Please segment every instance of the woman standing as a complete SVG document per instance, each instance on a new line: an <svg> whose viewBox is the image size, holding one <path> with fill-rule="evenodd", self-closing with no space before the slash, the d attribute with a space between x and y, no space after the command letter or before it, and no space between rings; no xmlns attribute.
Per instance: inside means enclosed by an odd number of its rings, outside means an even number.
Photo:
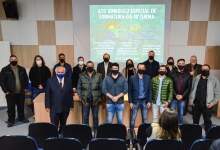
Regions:
<svg viewBox="0 0 220 150"><path fill-rule="evenodd" d="M39 94L45 91L43 90L45 89L47 80L51 77L51 73L49 68L45 65L45 62L42 56L38 55L36 55L34 59L33 66L32 66L30 71L29 73L29 77L31 82L32 94L32 99L33 99Z"/></svg>
<svg viewBox="0 0 220 150"><path fill-rule="evenodd" d="M130 76L134 75L136 72L136 68L135 70L134 64L132 60L133 59L128 59L126 62L126 67L122 70L124 77L128 80L129 80Z"/></svg>

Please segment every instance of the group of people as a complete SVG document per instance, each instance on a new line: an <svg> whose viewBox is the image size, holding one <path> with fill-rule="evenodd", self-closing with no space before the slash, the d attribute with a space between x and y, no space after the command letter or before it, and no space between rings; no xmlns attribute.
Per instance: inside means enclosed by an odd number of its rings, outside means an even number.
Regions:
<svg viewBox="0 0 220 150"><path fill-rule="evenodd" d="M207 64L202 65L198 64L196 56L191 56L189 64L185 64L185 59L178 59L176 66L173 57L168 57L166 65L161 65L154 59L155 51L148 51L148 58L145 62L139 63L136 68L131 58L127 60L125 68L120 72L119 64L110 62L110 56L107 52L103 56L103 62L99 63L96 70L93 60L85 62L84 57L78 57L78 64L72 68L65 60L65 56L63 53L59 54L59 62L54 67L51 74L50 69L45 65L44 59L39 55L35 56L33 65L29 73L29 79L24 67L18 65L18 58L14 55L10 55L10 64L2 69L0 75L0 84L6 96L8 111L8 127L15 125L15 106L17 106L18 116L18 121L28 122L24 115L24 91L30 81L32 89L32 96L33 100L39 93L45 92L45 108L50 114L51 122L57 126L61 131L65 124L70 111L73 107L73 95L77 93L81 99L82 105L82 116L83 124L89 124L89 114L91 109L93 116L93 128L97 129L99 122L98 113L100 104L106 104L107 115L106 123L112 123L115 113L119 124L123 124L124 99L124 95L128 94L128 99L131 109L130 128L134 130L137 113L140 108L141 111L143 124L147 122L147 111L151 106L153 113L153 122L158 122L160 114L169 108L176 111L178 115L178 123L183 125L183 117L188 105L193 106L193 123L198 124L201 116L204 118L205 130L207 130L212 126L211 117L211 110L220 98L220 85L218 79L210 73L210 66Z"/></svg>

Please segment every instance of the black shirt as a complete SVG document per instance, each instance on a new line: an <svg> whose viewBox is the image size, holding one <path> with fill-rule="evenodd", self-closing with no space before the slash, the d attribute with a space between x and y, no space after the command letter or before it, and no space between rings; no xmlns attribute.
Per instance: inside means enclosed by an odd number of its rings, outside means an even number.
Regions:
<svg viewBox="0 0 220 150"><path fill-rule="evenodd" d="M201 77L198 84L196 92L195 104L196 105L200 107L206 107L206 103L207 91L207 79L204 79Z"/></svg>

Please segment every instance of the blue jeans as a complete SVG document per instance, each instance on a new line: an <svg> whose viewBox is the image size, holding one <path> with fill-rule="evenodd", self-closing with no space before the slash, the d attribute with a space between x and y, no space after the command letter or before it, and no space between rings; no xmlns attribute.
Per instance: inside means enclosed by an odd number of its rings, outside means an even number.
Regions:
<svg viewBox="0 0 220 150"><path fill-rule="evenodd" d="M32 93L32 100L33 100L41 93L45 92L45 89L40 89L35 87L31 87Z"/></svg>
<svg viewBox="0 0 220 150"><path fill-rule="evenodd" d="M118 124L123 124L123 118L124 104L107 104L107 123L112 123L113 121L113 119L116 112L117 121L118 119Z"/></svg>
<svg viewBox="0 0 220 150"><path fill-rule="evenodd" d="M131 114L130 127L132 129L134 129L135 125L135 121L137 116L138 110L140 107L142 118L142 123L147 123L147 107L145 102L136 102L138 103L133 103L133 106L131 110Z"/></svg>
<svg viewBox="0 0 220 150"><path fill-rule="evenodd" d="M90 103L86 104L83 104L82 108L83 112L82 118L83 120L83 124L89 125L89 121L90 107L92 111L93 121L93 128L96 129L98 128L98 123L99 125L98 119L98 115L99 109L98 105L93 105Z"/></svg>
<svg viewBox="0 0 220 150"><path fill-rule="evenodd" d="M178 114L178 118L179 124L183 124L183 118L185 107L185 100L179 100L181 101L174 99L171 103L171 108L173 109L177 109Z"/></svg>

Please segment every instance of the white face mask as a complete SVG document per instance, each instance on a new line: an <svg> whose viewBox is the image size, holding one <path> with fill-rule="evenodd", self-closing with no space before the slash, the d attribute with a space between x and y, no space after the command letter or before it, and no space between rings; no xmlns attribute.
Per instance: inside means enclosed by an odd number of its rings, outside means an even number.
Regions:
<svg viewBox="0 0 220 150"><path fill-rule="evenodd" d="M36 62L37 66L42 66L42 60L37 60Z"/></svg>
<svg viewBox="0 0 220 150"><path fill-rule="evenodd" d="M79 61L78 63L79 65L83 65L84 63L84 61Z"/></svg>

